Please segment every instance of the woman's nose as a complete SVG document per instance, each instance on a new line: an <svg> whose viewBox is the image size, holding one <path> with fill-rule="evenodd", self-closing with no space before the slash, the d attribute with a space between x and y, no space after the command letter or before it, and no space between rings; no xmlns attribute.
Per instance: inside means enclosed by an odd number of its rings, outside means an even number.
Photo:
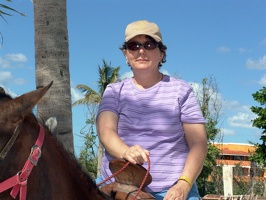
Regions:
<svg viewBox="0 0 266 200"><path fill-rule="evenodd" d="M143 53L142 54L146 52L144 47L142 45L139 50L139 53Z"/></svg>

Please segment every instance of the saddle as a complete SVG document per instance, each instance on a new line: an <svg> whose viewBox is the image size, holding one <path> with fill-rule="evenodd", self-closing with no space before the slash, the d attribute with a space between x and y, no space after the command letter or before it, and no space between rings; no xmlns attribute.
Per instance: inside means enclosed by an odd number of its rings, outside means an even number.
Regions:
<svg viewBox="0 0 266 200"><path fill-rule="evenodd" d="M136 199L151 200L155 200L155 197L150 194L151 193L146 192L145 187L146 187L151 183L152 179L151 175L148 172L148 175L145 179L147 171L145 168L140 165L136 165L129 163L123 170L116 175L114 176L115 180L115 182L105 185L100 188L101 191L110 196L112 193L116 193L115 198L117 200L132 200ZM127 161L120 159L114 159L109 163L109 167L112 173L114 174L120 170L126 165ZM142 186L142 187L138 194L138 188L139 190L140 186Z"/></svg>

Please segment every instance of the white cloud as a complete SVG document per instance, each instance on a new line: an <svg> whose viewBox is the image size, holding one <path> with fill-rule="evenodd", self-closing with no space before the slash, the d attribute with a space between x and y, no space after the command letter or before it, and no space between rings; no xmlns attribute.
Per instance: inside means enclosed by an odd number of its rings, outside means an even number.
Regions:
<svg viewBox="0 0 266 200"><path fill-rule="evenodd" d="M223 106L222 108L224 113L226 113L226 119L229 127L248 128L255 128L253 127L252 126L252 120L254 120L257 116L256 114L252 112L249 105L243 105L241 104L237 101L225 101L223 102Z"/></svg>
<svg viewBox="0 0 266 200"><path fill-rule="evenodd" d="M71 93L72 103L76 102L76 101L81 99L84 98L84 95L81 93L76 89L72 87L71 88Z"/></svg>
<svg viewBox="0 0 266 200"><path fill-rule="evenodd" d="M27 57L23 54L21 53L17 53L19 54L6 54L6 58L11 61L16 62L26 62L27 61Z"/></svg>
<svg viewBox="0 0 266 200"><path fill-rule="evenodd" d="M169 75L170 77L170 74L166 69L162 68L160 68L160 72L166 75Z"/></svg>
<svg viewBox="0 0 266 200"><path fill-rule="evenodd" d="M261 58L260 58L256 61L257 60L247 59L246 63L246 67L249 69L266 69L266 55L265 55Z"/></svg>
<svg viewBox="0 0 266 200"><path fill-rule="evenodd" d="M18 54L7 54L1 57L0 58L0 68L7 69L11 71L1 71L0 74L0 82L2 83L6 83L7 81L12 82L18 85L23 85L27 84L27 80L26 80L23 78L14 78L12 74L13 74L17 68L24 68L24 64L26 63L28 59L27 58L24 54L20 53L16 53Z"/></svg>
<svg viewBox="0 0 266 200"><path fill-rule="evenodd" d="M14 80L16 84L20 85L24 85L28 82L24 79L22 78L18 78Z"/></svg>
<svg viewBox="0 0 266 200"><path fill-rule="evenodd" d="M224 135L235 135L236 133L234 130L230 129L222 129L223 136Z"/></svg>
<svg viewBox="0 0 266 200"><path fill-rule="evenodd" d="M223 107L226 111L227 110L235 112L239 111L240 112L249 112L247 113L251 112L250 109L251 106L245 105L241 105L238 101L234 100L232 101L224 101L223 103Z"/></svg>
<svg viewBox="0 0 266 200"><path fill-rule="evenodd" d="M266 45L266 38L262 40L261 45Z"/></svg>
<svg viewBox="0 0 266 200"><path fill-rule="evenodd" d="M5 82L11 79L12 79L12 75L11 72L7 71L0 71L0 82Z"/></svg>
<svg viewBox="0 0 266 200"><path fill-rule="evenodd" d="M230 127L247 128L253 128L251 119L252 120L256 118L256 116L251 110L249 105L243 105L239 103L239 102L235 100L231 101L225 101L220 93L217 93L217 94L210 90L210 92L213 92L214 101L219 102L217 103L221 102L221 110L219 111L220 123L224 124L223 123L224 119L227 121L227 125L225 129L222 131L224 135L231 135L236 134L234 130L230 129ZM197 91L201 91L203 86L197 83L192 83L193 90L195 91L196 95L200 95L201 93L202 92L197 93Z"/></svg>
<svg viewBox="0 0 266 200"><path fill-rule="evenodd" d="M0 68L10 68L10 62L7 60L0 57Z"/></svg>
<svg viewBox="0 0 266 200"><path fill-rule="evenodd" d="M237 51L241 54L247 53L251 53L253 50L252 49L248 49L240 47L240 48L237 49Z"/></svg>
<svg viewBox="0 0 266 200"><path fill-rule="evenodd" d="M239 112L232 116L228 118L228 122L230 126L244 128L254 128L252 127L252 123L251 119L252 121L255 117L255 113L254 115L250 110L249 114L248 112L244 113L243 112Z"/></svg>
<svg viewBox="0 0 266 200"><path fill-rule="evenodd" d="M247 50L244 48L238 48L239 53L245 53Z"/></svg>
<svg viewBox="0 0 266 200"><path fill-rule="evenodd" d="M266 75L262 76L264 77L261 77L260 81L258 83L263 86L266 86Z"/></svg>
<svg viewBox="0 0 266 200"><path fill-rule="evenodd" d="M232 50L228 47L222 46L217 48L217 52L222 53L228 53Z"/></svg>
<svg viewBox="0 0 266 200"><path fill-rule="evenodd" d="M124 80L122 79L133 77L133 73L134 72L130 71L128 72L127 72L120 76L121 80Z"/></svg>
<svg viewBox="0 0 266 200"><path fill-rule="evenodd" d="M6 68L4 69L11 68L17 68L19 65L21 68L21 63L23 63L27 62L28 59L27 58L24 54L20 53L16 54L7 54L2 57L0 57L0 68Z"/></svg>

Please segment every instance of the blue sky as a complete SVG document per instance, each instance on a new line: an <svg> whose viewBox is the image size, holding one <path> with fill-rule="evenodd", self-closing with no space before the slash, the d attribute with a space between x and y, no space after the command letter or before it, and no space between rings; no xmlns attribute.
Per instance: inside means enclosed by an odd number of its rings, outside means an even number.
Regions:
<svg viewBox="0 0 266 200"><path fill-rule="evenodd" d="M114 67L121 66L120 74L124 75L130 71L121 52L118 48L124 41L124 31L127 24L133 21L145 19L157 23L161 30L164 44L168 47L167 54L167 61L163 66L163 71L171 75L179 77L189 82L201 83L202 79L211 76L215 77L219 88L219 96L223 102L220 121L223 135L223 142L244 143L259 141L261 130L252 127L251 120L255 118L254 114L249 110L251 106L258 105L251 95L266 85L266 28L265 24L266 14L266 0L192 0L185 1L175 0L136 0L132 1L126 0L68 0L67 7L69 39L70 63L70 71L73 101L82 96L75 89L76 84L85 84L97 90L98 65L102 65L103 58ZM4 40L0 50L0 84L16 95L20 95L31 90L35 89L34 31L33 16L33 3L29 0L14 0L10 3L2 2L26 14L26 18L14 13L12 17L6 17L7 23L0 18L0 31ZM82 106L73 107L73 123L76 153L81 148L83 141L79 134L80 130L84 127L86 118L86 108Z"/></svg>

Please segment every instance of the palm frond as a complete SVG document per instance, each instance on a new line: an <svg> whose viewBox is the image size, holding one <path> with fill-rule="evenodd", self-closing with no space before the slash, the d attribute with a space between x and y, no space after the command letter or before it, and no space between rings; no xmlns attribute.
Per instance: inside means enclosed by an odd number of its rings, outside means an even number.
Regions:
<svg viewBox="0 0 266 200"><path fill-rule="evenodd" d="M108 65L107 63L104 59L103 61L103 65L101 68L98 64L98 68L99 78L98 83L99 93L102 95L108 84L111 83L116 82L117 78L119 75L118 73L120 69L120 67L117 67L115 68L111 66L111 61Z"/></svg>
<svg viewBox="0 0 266 200"><path fill-rule="evenodd" d="M80 84L76 86L76 90L77 89L81 92L85 94L83 95L94 94L99 94L97 92L88 86L83 84Z"/></svg>
<svg viewBox="0 0 266 200"><path fill-rule="evenodd" d="M99 104L101 100L101 96L95 91L93 89L86 85L85 85L80 84L76 86L77 89L82 92L85 96L84 98L78 100L71 105L73 106L80 105L95 104Z"/></svg>
<svg viewBox="0 0 266 200"><path fill-rule="evenodd" d="M86 85L82 84L77 85L76 88L77 89L84 94L85 97L73 103L72 106L79 105L99 104L101 102L101 98L103 94L104 91L109 83L111 83L116 82L119 76L119 73L120 67L116 67L116 68L111 66L111 62L109 65L104 59L102 67L99 64L98 66L98 70L99 80L97 81L99 90L99 92L97 92L90 87Z"/></svg>
<svg viewBox="0 0 266 200"><path fill-rule="evenodd" d="M0 4L0 17L6 21L3 15L12 16L12 15L8 13L3 11L3 9L15 12L23 16L27 16L25 14L18 11L10 7L3 4Z"/></svg>

